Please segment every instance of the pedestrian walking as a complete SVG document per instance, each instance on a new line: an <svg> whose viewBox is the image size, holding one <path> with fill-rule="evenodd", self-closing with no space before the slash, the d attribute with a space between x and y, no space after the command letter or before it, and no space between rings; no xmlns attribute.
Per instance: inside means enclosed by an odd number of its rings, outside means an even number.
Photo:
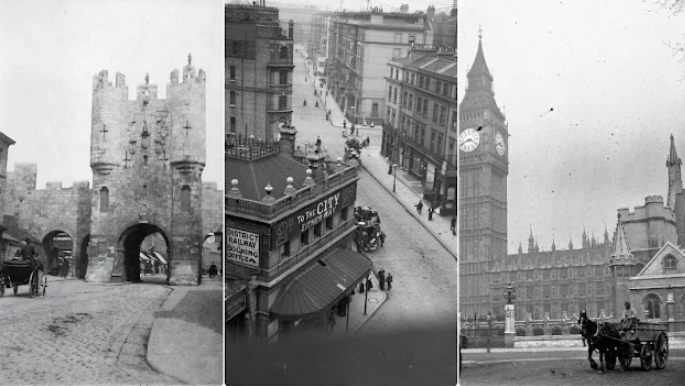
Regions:
<svg viewBox="0 0 685 386"><path fill-rule="evenodd" d="M385 271L382 269L378 271L379 285L380 290L384 290L385 282Z"/></svg>
<svg viewBox="0 0 685 386"><path fill-rule="evenodd" d="M366 138L366 146L369 146L370 144L370 138L368 135Z"/></svg>
<svg viewBox="0 0 685 386"><path fill-rule="evenodd" d="M361 282L359 286L359 293L364 293L365 289L364 282Z"/></svg>
<svg viewBox="0 0 685 386"><path fill-rule="evenodd" d="M383 247L386 236L383 232L381 230L379 238L380 239L381 247Z"/></svg>
<svg viewBox="0 0 685 386"><path fill-rule="evenodd" d="M367 292L373 289L373 285L371 276L370 275L367 279L366 288Z"/></svg>
<svg viewBox="0 0 685 386"><path fill-rule="evenodd" d="M387 277L385 280L387 284L388 290L389 291L391 290L393 279L392 275L389 273L388 272Z"/></svg>
<svg viewBox="0 0 685 386"><path fill-rule="evenodd" d="M431 206L428 211L428 220L431 221L432 221L432 219L434 211L433 207Z"/></svg>
<svg viewBox="0 0 685 386"><path fill-rule="evenodd" d="M391 163L389 166L388 173L388 175L392 175L393 173L393 168Z"/></svg>
<svg viewBox="0 0 685 386"><path fill-rule="evenodd" d="M418 204L415 205L417 209L418 214L421 214L422 212L423 205L422 201L419 201Z"/></svg>
<svg viewBox="0 0 685 386"><path fill-rule="evenodd" d="M455 236L456 234L456 220L457 222L456 213L452 218L450 224L450 230Z"/></svg>
<svg viewBox="0 0 685 386"><path fill-rule="evenodd" d="M320 136L317 136L316 145L318 147L320 147L322 143L321 138L320 140Z"/></svg>

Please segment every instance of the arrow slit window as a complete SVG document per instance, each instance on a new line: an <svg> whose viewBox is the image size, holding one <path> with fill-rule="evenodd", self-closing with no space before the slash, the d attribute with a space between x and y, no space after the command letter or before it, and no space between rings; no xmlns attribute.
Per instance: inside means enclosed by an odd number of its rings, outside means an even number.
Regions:
<svg viewBox="0 0 685 386"><path fill-rule="evenodd" d="M187 185L182 187L182 211L185 212L190 212L190 189Z"/></svg>
<svg viewBox="0 0 685 386"><path fill-rule="evenodd" d="M108 212L108 190L106 187L102 187L100 191L100 212L103 213Z"/></svg>

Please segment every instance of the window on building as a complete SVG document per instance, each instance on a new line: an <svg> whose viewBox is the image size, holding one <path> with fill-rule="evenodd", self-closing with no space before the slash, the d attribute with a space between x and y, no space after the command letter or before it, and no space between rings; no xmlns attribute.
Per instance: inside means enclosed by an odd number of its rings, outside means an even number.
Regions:
<svg viewBox="0 0 685 386"><path fill-rule="evenodd" d="M310 242L310 230L307 230L301 233L301 244L306 245L308 245Z"/></svg>
<svg viewBox="0 0 685 386"><path fill-rule="evenodd" d="M425 83L425 87L423 87L427 90L430 90L430 82L431 78L427 77L426 76Z"/></svg>
<svg viewBox="0 0 685 386"><path fill-rule="evenodd" d="M279 110L284 111L282 110L287 110L287 96L283 95L279 96Z"/></svg>
<svg viewBox="0 0 685 386"><path fill-rule="evenodd" d="M442 155L443 153L443 142L444 138L443 134L438 134L437 144L437 148L436 152L438 155ZM549 273L549 269L544 272Z"/></svg>
<svg viewBox="0 0 685 386"><path fill-rule="evenodd" d="M676 270L676 267L677 261L674 256L668 255L665 259L664 257L664 261L663 265L665 270Z"/></svg>
<svg viewBox="0 0 685 386"><path fill-rule="evenodd" d="M323 223L320 222L314 226L314 235L317 237L321 237L323 234Z"/></svg>
<svg viewBox="0 0 685 386"><path fill-rule="evenodd" d="M331 230L332 230L334 226L333 223L333 216L331 216L326 219L326 229Z"/></svg>
<svg viewBox="0 0 685 386"><path fill-rule="evenodd" d="M341 210L341 219L342 221L346 221L348 219L349 211L349 206L345 207Z"/></svg>
<svg viewBox="0 0 685 386"><path fill-rule="evenodd" d="M420 75L419 78L419 87L422 88L423 88L424 80L424 76Z"/></svg>
<svg viewBox="0 0 685 386"><path fill-rule="evenodd" d="M653 294L649 294L644 301L644 308L647 312L647 319L656 319L660 318L661 303L660 299L657 295Z"/></svg>
<svg viewBox="0 0 685 386"><path fill-rule="evenodd" d="M233 41L232 44L232 55L239 55L240 53L240 41Z"/></svg>
<svg viewBox="0 0 685 386"><path fill-rule="evenodd" d="M581 298L585 297L585 283L578 283L576 289L577 291L576 296Z"/></svg>
<svg viewBox="0 0 685 386"><path fill-rule="evenodd" d="M279 82L281 85L285 85L288 84L288 71L286 70L280 70L279 75Z"/></svg>
<svg viewBox="0 0 685 386"><path fill-rule="evenodd" d="M386 116L386 121L388 121L389 123L390 119L390 107L387 107Z"/></svg>
<svg viewBox="0 0 685 386"><path fill-rule="evenodd" d="M229 79L233 81L237 80L236 79L236 67L234 66L230 66L229 69Z"/></svg>
<svg viewBox="0 0 685 386"><path fill-rule="evenodd" d="M291 247L290 249L291 244L290 241L288 241L286 242L280 246L280 250L281 256L290 256L291 254Z"/></svg>
<svg viewBox="0 0 685 386"><path fill-rule="evenodd" d="M438 103L434 103L433 109L433 113L432 120L433 122L437 122L438 120L438 116L439 106L436 104Z"/></svg>
<svg viewBox="0 0 685 386"><path fill-rule="evenodd" d="M229 118L230 126L230 132L233 133L237 133L236 121L236 117L231 117Z"/></svg>
<svg viewBox="0 0 685 386"><path fill-rule="evenodd" d="M181 203L182 211L183 212L190 212L190 204L191 190L189 186L186 185L182 187Z"/></svg>
<svg viewBox="0 0 685 386"><path fill-rule="evenodd" d="M569 283L564 283L562 284L561 285L561 297L564 298L571 298L573 297L572 295L574 294L570 293Z"/></svg>
<svg viewBox="0 0 685 386"><path fill-rule="evenodd" d="M442 126L443 125L445 124L446 112L446 107L444 106L440 106L440 115L439 122Z"/></svg>
<svg viewBox="0 0 685 386"><path fill-rule="evenodd" d="M430 144L430 150L431 152L435 152L435 147L434 149L436 137L436 131L433 129L431 129Z"/></svg>
<svg viewBox="0 0 685 386"><path fill-rule="evenodd" d="M392 67L390 67L390 77L392 80L394 72L394 68Z"/></svg>
<svg viewBox="0 0 685 386"><path fill-rule="evenodd" d="M411 75L410 81L411 85L414 85L415 79L415 75L413 72Z"/></svg>
<svg viewBox="0 0 685 386"><path fill-rule="evenodd" d="M419 96L417 99L417 114L421 115L422 103L422 97Z"/></svg>
<svg viewBox="0 0 685 386"><path fill-rule="evenodd" d="M436 93L439 94L441 93L442 82L438 81L436 81L435 90Z"/></svg>
<svg viewBox="0 0 685 386"><path fill-rule="evenodd" d="M388 101L391 101L392 95L392 91L393 87L391 86L389 86L388 89Z"/></svg>
<svg viewBox="0 0 685 386"><path fill-rule="evenodd" d="M421 124L421 129L420 142L423 146L425 139L425 132L426 126L425 124Z"/></svg>
<svg viewBox="0 0 685 386"><path fill-rule="evenodd" d="M409 93L408 109L411 110L412 110L413 104L413 93Z"/></svg>
<svg viewBox="0 0 685 386"><path fill-rule="evenodd" d="M234 91L230 91L229 95L230 93L229 103L231 106L235 106L236 104L236 92Z"/></svg>
<svg viewBox="0 0 685 386"><path fill-rule="evenodd" d="M407 104L408 94L405 90L402 95L402 106L405 107L406 107Z"/></svg>
<svg viewBox="0 0 685 386"><path fill-rule="evenodd" d="M427 116L428 108L428 99L424 99L423 102L423 108L422 113L423 117L425 117Z"/></svg>
<svg viewBox="0 0 685 386"><path fill-rule="evenodd" d="M279 58L282 59L289 59L289 50L287 46L282 46L280 49Z"/></svg>
<svg viewBox="0 0 685 386"><path fill-rule="evenodd" d="M443 89L443 95L445 96L449 96L450 92L452 86L446 83Z"/></svg>
<svg viewBox="0 0 685 386"><path fill-rule="evenodd" d="M108 198L109 194L108 192L108 188L104 187L103 186L100 190L100 212L103 213L108 212Z"/></svg>
<svg viewBox="0 0 685 386"><path fill-rule="evenodd" d="M143 155L143 163L146 167L148 164L148 155Z"/></svg>
<svg viewBox="0 0 685 386"><path fill-rule="evenodd" d="M373 103L372 106L372 111L371 115L374 117L377 117L378 115L378 110L379 108L378 103Z"/></svg>
<svg viewBox="0 0 685 386"><path fill-rule="evenodd" d="M396 88L394 88L393 91L393 103L397 103L397 93L398 89Z"/></svg>

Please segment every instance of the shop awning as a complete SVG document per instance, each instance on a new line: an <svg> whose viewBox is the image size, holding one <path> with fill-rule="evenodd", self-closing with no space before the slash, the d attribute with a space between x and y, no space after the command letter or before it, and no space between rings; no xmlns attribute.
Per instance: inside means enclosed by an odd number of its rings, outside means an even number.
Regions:
<svg viewBox="0 0 685 386"><path fill-rule="evenodd" d="M313 316L327 309L346 294L353 290L357 283L368 275L371 268L372 263L368 257L347 249L337 248L316 260L304 271L290 280L269 311L280 319L305 319Z"/></svg>
<svg viewBox="0 0 685 386"><path fill-rule="evenodd" d="M157 252L153 252L153 255L163 264L168 264L167 262L162 255Z"/></svg>
<svg viewBox="0 0 685 386"><path fill-rule="evenodd" d="M144 260L145 261L149 261L151 260L145 253L141 252L139 254L140 259Z"/></svg>

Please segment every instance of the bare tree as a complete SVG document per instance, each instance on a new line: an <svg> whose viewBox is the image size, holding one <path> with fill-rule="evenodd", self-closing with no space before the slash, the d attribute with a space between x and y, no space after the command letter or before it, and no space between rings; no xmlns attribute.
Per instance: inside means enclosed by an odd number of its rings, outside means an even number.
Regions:
<svg viewBox="0 0 685 386"><path fill-rule="evenodd" d="M685 12L685 0L654 0L653 3L663 10L667 11L673 15L671 16L679 16ZM673 54L677 59L679 63L685 65L685 34L681 41L673 43L671 42L663 42L671 49Z"/></svg>

